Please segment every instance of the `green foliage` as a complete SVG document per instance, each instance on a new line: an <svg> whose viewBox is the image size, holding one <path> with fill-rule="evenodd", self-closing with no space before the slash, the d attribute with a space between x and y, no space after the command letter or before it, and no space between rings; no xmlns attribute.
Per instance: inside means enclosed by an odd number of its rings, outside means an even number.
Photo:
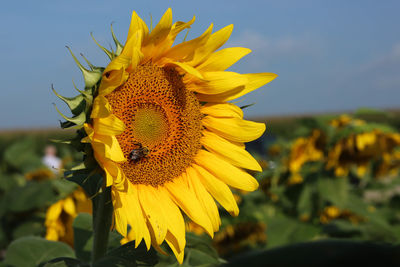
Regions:
<svg viewBox="0 0 400 267"><path fill-rule="evenodd" d="M49 241L42 238L36 237L23 237L12 242L9 246L7 250L5 260L4 262L6 265L18 267L35 267L42 263L57 257L74 257L74 251L67 245L63 243L59 242Z"/></svg>
<svg viewBox="0 0 400 267"><path fill-rule="evenodd" d="M396 124L395 116L386 113L364 110L357 113L358 118L371 118L364 124L353 123L339 130L329 124L334 115L272 122L270 133L282 133L272 138L267 134L265 141L247 145L258 151L257 158L264 167L263 173L255 174L261 189L246 195L239 191L234 192L239 200L240 216L232 217L220 208L222 227L213 240L205 236L188 233L183 266L214 266L229 262L230 266L280 265L326 266L330 263L360 265L374 263L373 254L381 259L376 265L398 265L399 247L390 245L400 243L400 177L398 171L379 178L374 176L383 159L378 156L372 158L365 174L361 176L357 171L356 165L350 167L347 174L337 177L332 169L326 168L326 159L336 142L352 135L378 130L384 133L398 133L400 124ZM32 134L30 138L16 134L0 137L0 248L7 252L0 266L65 266L88 267L91 259L93 238L92 215L79 213L73 224L74 237L74 250L62 243L43 240L47 230L44 224L47 207L70 195L80 184L90 197L96 197L103 181L101 170L95 161L90 161L91 150L80 141L86 134L80 130L77 136L68 141L80 149L77 153L69 144L56 143L60 156L68 167L65 178L59 176L27 180L28 175L43 167L41 163L42 152L49 139L71 139L71 133ZM120 242L122 236L113 230L110 234L106 255L90 266L180 266L167 246L161 246L169 255L165 256L151 249L148 253L143 241L136 250L132 241L121 247ZM296 137L309 138L315 129L321 131L326 141L319 144L324 157L318 160L305 162L299 171L302 181L293 182L288 162ZM84 107L85 90L79 97L67 99L75 117ZM265 153L273 145L278 145L279 151L272 155ZM83 152L89 155L81 165Z"/></svg>
<svg viewBox="0 0 400 267"><path fill-rule="evenodd" d="M186 236L186 240L187 244L185 248L185 257L183 262L181 265L176 261L175 257L167 256L159 254L159 262L155 267L174 266L190 267L201 266L216 266L224 262L219 257L215 249L212 247L210 238L205 237L201 237L187 232ZM164 245L164 250L169 251L169 255L173 253Z"/></svg>
<svg viewBox="0 0 400 267"><path fill-rule="evenodd" d="M365 242L350 241L330 240L295 244L273 249L261 251L257 251L237 257L224 266L228 267L245 266L337 266L398 266L400 263L400 247L386 244L376 244Z"/></svg>

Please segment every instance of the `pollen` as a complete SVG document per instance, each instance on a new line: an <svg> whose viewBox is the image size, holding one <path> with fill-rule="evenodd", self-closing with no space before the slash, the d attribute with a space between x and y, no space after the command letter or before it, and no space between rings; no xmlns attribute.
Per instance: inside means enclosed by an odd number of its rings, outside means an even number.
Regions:
<svg viewBox="0 0 400 267"><path fill-rule="evenodd" d="M116 137L127 161L123 163L119 163L127 178L134 184L144 184L156 187L179 176L193 163L195 155L201 147L200 141L202 129L201 120L203 115L200 111L200 104L193 92L187 90L180 74L172 68L162 68L150 63L139 66L131 72L126 82L111 93L107 97L112 109L113 114L123 121L126 128L124 132ZM138 145L149 150L147 154L135 162L129 159L129 155Z"/></svg>

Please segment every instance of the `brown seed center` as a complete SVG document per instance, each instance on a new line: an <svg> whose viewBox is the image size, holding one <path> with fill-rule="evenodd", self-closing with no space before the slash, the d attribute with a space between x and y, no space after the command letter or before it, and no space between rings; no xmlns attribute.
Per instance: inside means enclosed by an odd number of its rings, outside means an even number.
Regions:
<svg viewBox="0 0 400 267"><path fill-rule="evenodd" d="M146 184L156 186L161 185L179 176L193 163L193 158L201 147L200 142L202 127L201 123L202 115L200 111L200 104L193 92L187 90L180 74L172 68L161 68L150 63L138 66L130 75L126 82L107 96L114 114L124 122L126 130L117 138L124 154L128 161L120 164L120 166L129 180L134 184ZM136 161L131 160L132 150ZM146 153L140 153L145 149Z"/></svg>

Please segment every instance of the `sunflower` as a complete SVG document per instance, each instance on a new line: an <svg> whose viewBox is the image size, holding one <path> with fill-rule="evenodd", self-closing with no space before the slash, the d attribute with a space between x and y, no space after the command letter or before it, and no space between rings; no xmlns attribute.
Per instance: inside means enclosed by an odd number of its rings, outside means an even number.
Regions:
<svg viewBox="0 0 400 267"><path fill-rule="evenodd" d="M152 244L156 249L165 240L181 264L183 260L185 244L185 225L182 212L211 236L218 230L221 222L215 200L231 214L235 216L240 212L229 187L250 191L257 189L258 183L246 170L261 171L259 164L245 149L244 143L258 139L265 131L265 124L243 120L243 109L229 102L262 86L276 78L276 74L268 73L240 74L224 70L252 51L246 48L236 47L218 50L228 39L233 29L233 24L213 33L212 23L200 37L172 46L179 32L189 28L195 22L195 17L187 22L172 22L172 12L169 8L151 32L139 16L133 12L126 43L103 71L97 94L94 99L89 122L83 125L87 135L81 142L91 143L95 158L105 173L106 187L111 186L116 229L125 237L129 236L137 247L143 239L148 249Z"/></svg>
<svg viewBox="0 0 400 267"><path fill-rule="evenodd" d="M76 216L80 213L92 213L92 207L91 202L84 193L82 189L78 189L65 198L60 200L52 205L47 209L45 222L46 230L46 239L56 241L61 241L73 246L74 239L73 234L73 229L72 224Z"/></svg>

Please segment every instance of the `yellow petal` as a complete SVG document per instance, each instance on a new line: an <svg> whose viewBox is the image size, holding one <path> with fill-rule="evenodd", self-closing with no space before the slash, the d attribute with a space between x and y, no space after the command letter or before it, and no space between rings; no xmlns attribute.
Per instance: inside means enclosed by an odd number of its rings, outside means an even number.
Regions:
<svg viewBox="0 0 400 267"><path fill-rule="evenodd" d="M203 131L203 136L201 140L201 144L208 150L216 154L223 159L235 166L251 170L262 171L261 167L255 159L247 151L240 147L219 136L218 135L208 131Z"/></svg>
<svg viewBox="0 0 400 267"><path fill-rule="evenodd" d="M127 236L127 215L126 211L127 211L124 205L121 200L121 194L117 191L112 189L111 193L114 211L115 219L115 226L117 231L123 236Z"/></svg>
<svg viewBox="0 0 400 267"><path fill-rule="evenodd" d="M62 211L63 205L64 200L61 200L57 202L49 207L46 212L46 225L57 219L60 215Z"/></svg>
<svg viewBox="0 0 400 267"><path fill-rule="evenodd" d="M127 220L133 231L132 237L135 241L135 249L139 245L142 239L144 239L148 249L151 243L150 238L150 234L147 228L145 216L142 211L139 200L137 186L133 185L129 185L133 187L130 194L122 194L124 202L126 206L126 210L128 210L127 215Z"/></svg>
<svg viewBox="0 0 400 267"><path fill-rule="evenodd" d="M225 117L229 118L230 117L243 118L243 110L234 104L230 103L207 103L201 107L201 112L204 114L210 115L214 117Z"/></svg>
<svg viewBox="0 0 400 267"><path fill-rule="evenodd" d="M162 17L159 22L153 30L145 41L144 45L151 43L155 45L164 40L168 35L171 30L172 24L172 13L171 8L168 8L167 10Z"/></svg>
<svg viewBox="0 0 400 267"><path fill-rule="evenodd" d="M96 134L105 135L118 135L124 132L125 128L124 124L119 118L112 114L111 114L107 117L101 118L97 118L93 119L93 127Z"/></svg>
<svg viewBox="0 0 400 267"><path fill-rule="evenodd" d="M189 217L193 221L205 229L207 233L211 236L213 236L213 228L209 219L205 212L203 210L199 201L194 193L190 191L187 185L184 181L186 174L183 174L180 178L175 178L172 182L168 182L164 184L170 195L172 199Z"/></svg>
<svg viewBox="0 0 400 267"><path fill-rule="evenodd" d="M96 159L104 170L106 174L106 185L107 187L113 185L114 185L114 187L120 191L126 191L125 175L118 165L112 161L108 160L106 160L97 155L97 153L95 154L96 158Z"/></svg>
<svg viewBox="0 0 400 267"><path fill-rule="evenodd" d="M211 32L212 32L213 24L211 24L207 30L200 36L194 39L184 42L181 43L173 47L164 54L164 57L168 58L171 61L178 61L191 60L193 57L194 52L196 48L201 46L205 44L210 36Z"/></svg>
<svg viewBox="0 0 400 267"><path fill-rule="evenodd" d="M157 244L161 244L164 240L167 232L167 223L165 215L163 210L161 204L159 197L159 190L151 186L140 184L138 187L138 194L140 203L144 213L153 228L155 237Z"/></svg>
<svg viewBox="0 0 400 267"><path fill-rule="evenodd" d="M187 88L198 93L214 95L219 94L239 88L243 89L248 81L246 77L240 74L233 72L226 72L220 71L222 72L207 72L203 73L203 76L206 81L202 82L198 84L189 85Z"/></svg>
<svg viewBox="0 0 400 267"><path fill-rule="evenodd" d="M162 57L165 52L166 51L171 48L172 45L175 40L177 35L183 30L190 27L194 22L195 21L195 17L193 17L191 21L185 22L179 21L173 24L170 32L168 36L161 42L156 46L152 46L152 50L150 51L145 51L147 52L151 52L151 60L155 63L159 65L162 65L159 61Z"/></svg>
<svg viewBox="0 0 400 267"><path fill-rule="evenodd" d="M99 95L94 99L92 109L91 118L103 118L108 117L111 113L111 107L107 99L103 96Z"/></svg>
<svg viewBox="0 0 400 267"><path fill-rule="evenodd" d="M203 209L207 214L213 226L213 228L214 232L218 231L219 227L221 224L220 216L219 215L218 208L214 200L204 187L204 186L198 178L196 174L192 175L188 174L187 176L188 180L189 188L190 189L195 192L196 196L199 200L203 208Z"/></svg>
<svg viewBox="0 0 400 267"><path fill-rule="evenodd" d="M213 95L199 94L197 96L200 101L213 102L224 102L232 100L240 97L266 84L275 79L278 75L271 73L254 73L250 74L241 74L248 79L248 82L243 89L229 91L217 95Z"/></svg>
<svg viewBox="0 0 400 267"><path fill-rule="evenodd" d="M185 226L183 217L178 207L171 199L166 189L160 187L159 193L160 204L165 212L168 227L168 231L166 239L167 239L168 235L172 235L176 241L176 247L178 251L182 250L183 252L186 243L185 236Z"/></svg>
<svg viewBox="0 0 400 267"><path fill-rule="evenodd" d="M231 24L214 33L208 38L206 43L203 45L198 47L195 52L192 60L191 60L186 63L192 66L196 66L203 62L208 56L223 45L229 38L231 34L233 29L233 25Z"/></svg>
<svg viewBox="0 0 400 267"><path fill-rule="evenodd" d="M179 247L178 241L176 239L170 232L168 232L166 237L166 241L169 246L173 252L179 263L181 264L183 263L184 255L184 249Z"/></svg>
<svg viewBox="0 0 400 267"><path fill-rule="evenodd" d="M75 207L75 204L72 198L73 197L68 197L64 200L63 207L64 211L68 214L74 217L75 216L77 215Z"/></svg>
<svg viewBox="0 0 400 267"><path fill-rule="evenodd" d="M94 151L101 157L109 159L116 162L122 162L126 161L126 159L123 154L122 150L115 136L96 135L91 143Z"/></svg>
<svg viewBox="0 0 400 267"><path fill-rule="evenodd" d="M189 172L195 171L197 174L197 176L210 194L221 204L221 206L225 208L231 215L236 216L239 214L239 209L232 193L228 186L223 182L218 179L213 175L203 168L193 163L193 168L188 168Z"/></svg>
<svg viewBox="0 0 400 267"><path fill-rule="evenodd" d="M195 19L195 16L193 16L193 17L190 21L186 22L178 21L173 24L169 37L172 41L175 40L176 36L182 31L187 28L191 28L189 27L194 23Z"/></svg>
<svg viewBox="0 0 400 267"><path fill-rule="evenodd" d="M131 20L130 27L128 32L127 41L130 40L134 33L135 33L140 30L141 34L142 34L141 39L143 39L147 36L149 31L147 26L145 22L139 17L135 11L133 11L132 14Z"/></svg>
<svg viewBox="0 0 400 267"><path fill-rule="evenodd" d="M266 128L265 123L259 123L245 120L237 118L218 118L210 116L206 116L201 120L204 126L211 131L216 133L222 137L227 139L231 141L240 142L249 142L254 140L260 137L264 132Z"/></svg>
<svg viewBox="0 0 400 267"><path fill-rule="evenodd" d="M196 68L202 71L223 71L227 69L238 61L243 57L250 53L252 51L248 48L236 47L226 48L218 51L212 54L201 64Z"/></svg>
<svg viewBox="0 0 400 267"><path fill-rule="evenodd" d="M247 191L255 191L258 187L258 183L256 179L246 172L232 165L221 158L209 152L204 150L200 150L195 158L196 163L206 169L212 174L216 177L232 187Z"/></svg>
<svg viewBox="0 0 400 267"><path fill-rule="evenodd" d="M124 66L127 71L130 72L137 67L144 57L144 56L141 50L142 46L142 34L141 30L140 30L135 33L134 33L132 37L127 43L122 51L120 56L123 55L130 59L128 67Z"/></svg>
<svg viewBox="0 0 400 267"><path fill-rule="evenodd" d="M107 68L110 66L110 71L106 69L103 73L103 74L99 89L99 95L106 95L110 93L116 88L121 85L125 82L129 75L125 70L125 68L129 65L130 61L129 59L124 59L125 62L123 66L123 64L118 63L118 59L122 59L124 57L118 57L112 61ZM111 69L115 66L112 66L112 63L116 65L114 69Z"/></svg>
<svg viewBox="0 0 400 267"><path fill-rule="evenodd" d="M183 71L200 79L204 79L202 75L199 71L192 67L184 63L176 62L170 62L165 64L166 65L174 65L180 67Z"/></svg>

